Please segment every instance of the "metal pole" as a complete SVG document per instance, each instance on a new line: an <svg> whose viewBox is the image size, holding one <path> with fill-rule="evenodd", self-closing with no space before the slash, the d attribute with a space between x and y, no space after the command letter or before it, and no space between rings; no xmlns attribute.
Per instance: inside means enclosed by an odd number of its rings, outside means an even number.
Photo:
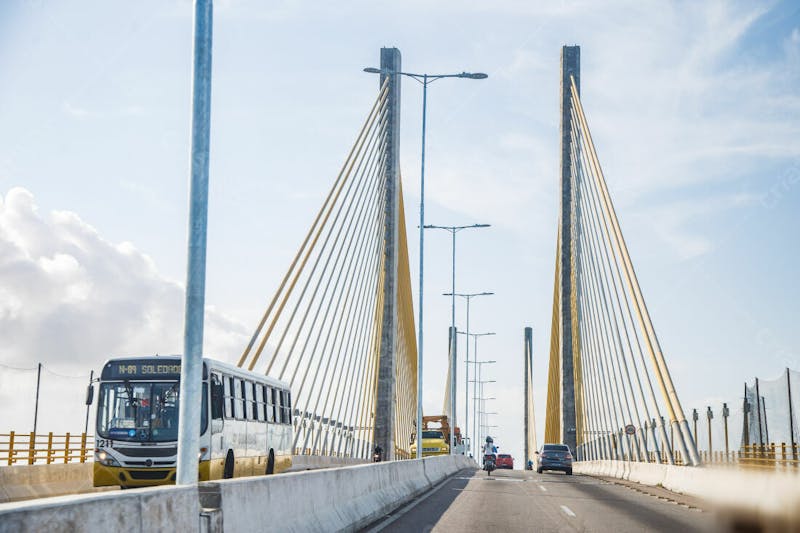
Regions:
<svg viewBox="0 0 800 533"><path fill-rule="evenodd" d="M478 372L480 365L478 361L477 340L477 335L475 338L475 347L473 356L473 360L475 365L475 380L473 380L473 447L479 444L478 437L478 432L477 428L478 424L477 401L477 386ZM477 452L477 448L474 448L473 452Z"/></svg>
<svg viewBox="0 0 800 533"><path fill-rule="evenodd" d="M467 355L464 359L464 365L467 369L464 373L464 435L469 435L469 342L469 298L467 298L467 335L466 339L467 351ZM450 306L451 320L454 333L456 329L456 232L456 228L452 228L450 232L453 238L453 262L452 260L453 272L451 277L452 283L452 287L451 291L453 294L450 298ZM452 395L455 399L456 389L455 383L456 379L455 371L457 366L454 358L453 371L453 386ZM464 451L465 456L467 452L465 446ZM451 446L450 450L452 453L453 449ZM456 424L454 419L453 424ZM455 414L455 407L453 411Z"/></svg>
<svg viewBox="0 0 800 533"><path fill-rule="evenodd" d="M797 460L797 451L795 446L796 442L794 434L793 414L792 397L791 389L790 372L789 367L786 368L787 380L788 403L789 407L789 421L790 435L792 455L793 460Z"/></svg>
<svg viewBox="0 0 800 533"><path fill-rule="evenodd" d="M87 403L86 409L86 413L85 424L84 434L88 434L88 424L90 408L90 404ZM91 370L90 373L89 387L91 387L93 382L93 370Z"/></svg>
<svg viewBox="0 0 800 533"><path fill-rule="evenodd" d="M744 414L743 421L743 439L745 447L750 445L750 426L749 422L750 412L750 405L748 401L747 390L747 385L745 382L744 387L744 391L743 410Z"/></svg>
<svg viewBox="0 0 800 533"><path fill-rule="evenodd" d="M466 332L465 343L466 347L465 358L466 375L465 388L465 433L466 435L468 424L468 379L469 357L469 334L470 302L471 298L467 297L466 300L467 305L466 310Z"/></svg>
<svg viewBox="0 0 800 533"><path fill-rule="evenodd" d="M37 380L35 402L35 407L33 428L33 432L34 436L36 435L38 419L39 393L40 395L40 380L42 365L41 363L38 363L37 372Z"/></svg>
<svg viewBox="0 0 800 533"><path fill-rule="evenodd" d="M723 403L723 416L724 422L725 444L725 448L726 462L729 454L729 445L728 426L728 422L729 410L727 406L727 403ZM745 417L747 416L745 412Z"/></svg>
<svg viewBox="0 0 800 533"><path fill-rule="evenodd" d="M457 333L455 327L452 327L450 331L451 337L451 356L450 361L451 367L450 396L451 400L449 418L450 416L450 455L455 455L455 437L456 403L455 399L456 391L457 349Z"/></svg>
<svg viewBox="0 0 800 533"><path fill-rule="evenodd" d="M422 442L421 438L423 411L422 398L423 366L423 308L424 287L423 283L424 263L424 182L426 125L427 87L427 73L423 77L423 101L422 124L421 159L420 189L419 260L419 312L418 328L417 403L417 459L422 459Z"/></svg>
<svg viewBox="0 0 800 533"><path fill-rule="evenodd" d="M191 169L187 276L185 310L184 341L181 370L178 439L178 453L176 483L180 485L195 484L198 479L198 459L200 424L203 341L207 229L210 129L212 34L213 0L195 0L194 22L193 111L191 130Z"/></svg>
<svg viewBox="0 0 800 533"><path fill-rule="evenodd" d="M707 409L708 434L708 458L710 462L713 454L712 442L711 427L711 421L713 418L713 414L710 406L708 406Z"/></svg>
<svg viewBox="0 0 800 533"><path fill-rule="evenodd" d="M762 447L764 443L763 437L761 415L761 398L759 390L759 382L758 378L755 378L756 394L757 406L756 404L757 410L758 421L759 435L759 443Z"/></svg>

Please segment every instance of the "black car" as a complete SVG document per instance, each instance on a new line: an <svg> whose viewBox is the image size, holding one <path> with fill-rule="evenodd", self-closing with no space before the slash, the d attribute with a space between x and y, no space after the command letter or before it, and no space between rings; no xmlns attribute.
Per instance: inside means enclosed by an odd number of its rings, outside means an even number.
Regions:
<svg viewBox="0 0 800 533"><path fill-rule="evenodd" d="M546 470L564 471L567 475L572 475L572 467L573 457L568 446L564 444L544 444L540 451L536 452L537 472L540 474Z"/></svg>

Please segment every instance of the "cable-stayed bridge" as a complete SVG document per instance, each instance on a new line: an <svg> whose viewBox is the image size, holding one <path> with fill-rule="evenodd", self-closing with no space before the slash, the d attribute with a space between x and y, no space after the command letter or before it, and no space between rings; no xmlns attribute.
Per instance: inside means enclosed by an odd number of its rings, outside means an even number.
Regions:
<svg viewBox="0 0 800 533"><path fill-rule="evenodd" d="M502 524L508 529L691 530L711 528L714 516L688 510L700 506L688 495L711 498L709 487L745 485L750 478L700 468L700 458L643 296L600 163L580 96L579 47L569 46L562 49L561 106L561 206L557 240L544 442L566 444L574 455L574 472L586 474L569 478L516 471L486 475L470 457L453 455L409 461L411 436L418 432L418 360L399 156L400 51L382 48L380 86L341 168L238 361L237 367L266 374L289 384L292 393L291 448L295 457L369 459L376 445L384 451L382 463L271 476L253 476L175 486L0 505L0 531L74 530L91 531L114 524L118 529L208 531L282 530L297 531L354 530L371 525L377 530L458 529L480 531ZM524 340L524 414L526 459L534 457L537 447L533 400L534 361L531 329L526 329ZM655 486L683 506L671 506L607 481L612 476ZM450 392L456 375L448 374L444 409L452 409L456 396ZM795 500L797 488L782 491L779 512ZM777 484L792 486L776 474ZM685 493L668 495L664 487ZM721 503L742 503L732 497Z"/></svg>

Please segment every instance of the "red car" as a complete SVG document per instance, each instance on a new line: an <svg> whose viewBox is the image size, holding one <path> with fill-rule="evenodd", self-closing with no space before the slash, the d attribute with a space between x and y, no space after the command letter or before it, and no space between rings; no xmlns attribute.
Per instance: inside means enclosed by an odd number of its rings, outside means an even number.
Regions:
<svg viewBox="0 0 800 533"><path fill-rule="evenodd" d="M508 469L513 469L513 457L508 454L497 454L496 467L499 469L503 468Z"/></svg>

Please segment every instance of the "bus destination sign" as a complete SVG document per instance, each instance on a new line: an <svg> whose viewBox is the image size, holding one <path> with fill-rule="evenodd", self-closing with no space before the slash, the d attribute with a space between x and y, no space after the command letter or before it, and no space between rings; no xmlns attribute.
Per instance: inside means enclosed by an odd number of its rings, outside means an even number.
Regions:
<svg viewBox="0 0 800 533"><path fill-rule="evenodd" d="M181 372L181 365L179 359L160 360L152 358L139 360L130 359L111 361L107 363L103 369L102 376L102 380L133 380L162 379L179 379Z"/></svg>

